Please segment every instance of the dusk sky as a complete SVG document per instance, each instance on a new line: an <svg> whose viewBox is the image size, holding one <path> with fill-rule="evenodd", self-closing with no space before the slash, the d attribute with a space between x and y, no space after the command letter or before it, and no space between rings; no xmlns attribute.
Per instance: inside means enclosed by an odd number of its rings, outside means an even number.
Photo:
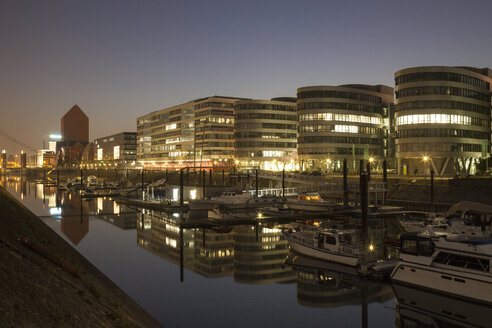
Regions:
<svg viewBox="0 0 492 328"><path fill-rule="evenodd" d="M394 72L405 67L435 65L492 67L492 1L367 1L287 1L233 1L161 1L139 0L98 1L0 0L0 129L34 148L42 148L42 137L60 131L60 118L76 103L90 118L90 140L124 131L136 131L136 117L154 111L201 97L220 95L264 99L282 96L295 96L297 87L312 85L336 85L348 83L384 84L393 86ZM0 135L0 148L20 151Z"/></svg>

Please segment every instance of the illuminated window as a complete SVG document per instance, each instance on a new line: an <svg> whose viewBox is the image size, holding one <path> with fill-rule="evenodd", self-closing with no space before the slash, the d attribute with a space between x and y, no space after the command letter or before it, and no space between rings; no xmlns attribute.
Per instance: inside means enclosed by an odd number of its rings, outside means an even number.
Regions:
<svg viewBox="0 0 492 328"><path fill-rule="evenodd" d="M382 120L378 117L361 115L345 114L320 113L319 113L312 114L303 114L299 115L299 121L314 121L318 120L331 121L340 121L360 123L373 124L381 124Z"/></svg>
<svg viewBox="0 0 492 328"><path fill-rule="evenodd" d="M120 158L120 146L114 146L114 159L116 160Z"/></svg>
<svg viewBox="0 0 492 328"><path fill-rule="evenodd" d="M175 129L177 128L177 124L169 124L171 125L166 125L165 129L166 131L169 130Z"/></svg>
<svg viewBox="0 0 492 328"><path fill-rule="evenodd" d="M413 115L407 115L401 116L397 118L397 125L418 124L448 124L467 125L471 125L471 117L467 116L460 115L438 114L415 114Z"/></svg>
<svg viewBox="0 0 492 328"><path fill-rule="evenodd" d="M335 125L334 128L335 132L339 132L354 133L358 133L358 126L346 125Z"/></svg>
<svg viewBox="0 0 492 328"><path fill-rule="evenodd" d="M262 153L263 157L282 157L284 154L284 152L282 151L263 151Z"/></svg>
<svg viewBox="0 0 492 328"><path fill-rule="evenodd" d="M101 148L97 149L97 160L103 160L103 150L104 149Z"/></svg>

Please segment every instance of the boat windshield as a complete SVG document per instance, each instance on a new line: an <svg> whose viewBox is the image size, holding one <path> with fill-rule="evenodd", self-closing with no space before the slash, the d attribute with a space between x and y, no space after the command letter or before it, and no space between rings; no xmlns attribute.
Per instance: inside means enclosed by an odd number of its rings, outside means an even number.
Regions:
<svg viewBox="0 0 492 328"><path fill-rule="evenodd" d="M430 257L434 252L434 245L431 239L415 235L416 234L408 234L401 237L400 253Z"/></svg>

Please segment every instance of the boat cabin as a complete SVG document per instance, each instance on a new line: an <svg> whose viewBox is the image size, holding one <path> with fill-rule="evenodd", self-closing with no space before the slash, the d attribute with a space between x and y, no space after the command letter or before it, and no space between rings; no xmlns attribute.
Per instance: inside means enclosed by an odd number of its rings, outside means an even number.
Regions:
<svg viewBox="0 0 492 328"><path fill-rule="evenodd" d="M300 194L298 197L299 200L308 201L314 201L312 202L320 201L324 201L318 193L306 193L304 194Z"/></svg>
<svg viewBox="0 0 492 328"><path fill-rule="evenodd" d="M424 264L447 269L473 273L488 274L492 272L490 264L491 260L491 256L480 252L479 249L476 254L466 249L466 245L470 245L477 246L492 243L492 241L488 240L478 241L460 240L462 236L458 234L454 234L437 236L427 236L416 233L408 233L400 237L400 258L405 261ZM443 241L447 245L440 245Z"/></svg>

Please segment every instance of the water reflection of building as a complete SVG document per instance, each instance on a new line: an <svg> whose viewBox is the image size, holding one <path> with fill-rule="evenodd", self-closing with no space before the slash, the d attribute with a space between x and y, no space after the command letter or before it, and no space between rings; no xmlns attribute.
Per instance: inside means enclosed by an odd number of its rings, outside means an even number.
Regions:
<svg viewBox="0 0 492 328"><path fill-rule="evenodd" d="M196 229L195 234L195 246L196 250L195 267L196 272L208 277L220 277L232 275L234 266L234 248L232 236L228 231L221 232L210 229Z"/></svg>
<svg viewBox="0 0 492 328"><path fill-rule="evenodd" d="M289 252L288 243L283 237L280 229L254 226L237 226L233 228L234 248L234 277L235 281L243 283L260 283L287 282L295 279L295 272L292 272L289 268L283 269L283 262Z"/></svg>
<svg viewBox="0 0 492 328"><path fill-rule="evenodd" d="M87 208L84 212L84 205L80 198L80 194L74 193L70 195L70 201L65 203L62 207L62 211L61 230L66 237L75 245L79 244L81 240L85 237L89 230L89 218L87 214Z"/></svg>
<svg viewBox="0 0 492 328"><path fill-rule="evenodd" d="M418 289L418 288L397 284L392 285L396 299L396 327L451 327L455 328L474 327L490 327L492 320L492 313L490 310L490 305L468 302L462 299L454 297L449 297L444 295Z"/></svg>
<svg viewBox="0 0 492 328"><path fill-rule="evenodd" d="M393 297L392 291L389 285L378 284L360 280L357 272L355 268L346 266L341 264L318 260L291 253L284 263L292 268L297 275L297 298L299 304L310 307L338 307L350 305L366 305L370 303L377 302L381 303L386 301Z"/></svg>
<svg viewBox="0 0 492 328"><path fill-rule="evenodd" d="M144 211L137 220L137 239L138 245L163 258L173 263L180 264L180 245L183 245L183 267L210 278L229 276L234 274L235 281L249 283L266 283L291 281L295 280L295 275L290 268L284 269L282 263L288 253L288 244L283 238L280 229L249 226L236 226L231 229L221 229L199 228L182 230L182 242L180 232L179 219L171 215Z"/></svg>
<svg viewBox="0 0 492 328"><path fill-rule="evenodd" d="M105 221L122 229L135 229L137 226L137 217L140 215L136 211L123 204L119 204L112 199L108 198L97 198L97 207L96 211L97 215L97 218Z"/></svg>
<svg viewBox="0 0 492 328"><path fill-rule="evenodd" d="M158 217L151 211L141 215L137 222L137 244L148 251L169 261L176 264L180 264L180 256L181 244L183 247L183 264L186 269L194 270L195 253L194 246L194 231L191 229L182 229L182 242L181 239L178 218L173 218L171 214L159 213L163 217Z"/></svg>

